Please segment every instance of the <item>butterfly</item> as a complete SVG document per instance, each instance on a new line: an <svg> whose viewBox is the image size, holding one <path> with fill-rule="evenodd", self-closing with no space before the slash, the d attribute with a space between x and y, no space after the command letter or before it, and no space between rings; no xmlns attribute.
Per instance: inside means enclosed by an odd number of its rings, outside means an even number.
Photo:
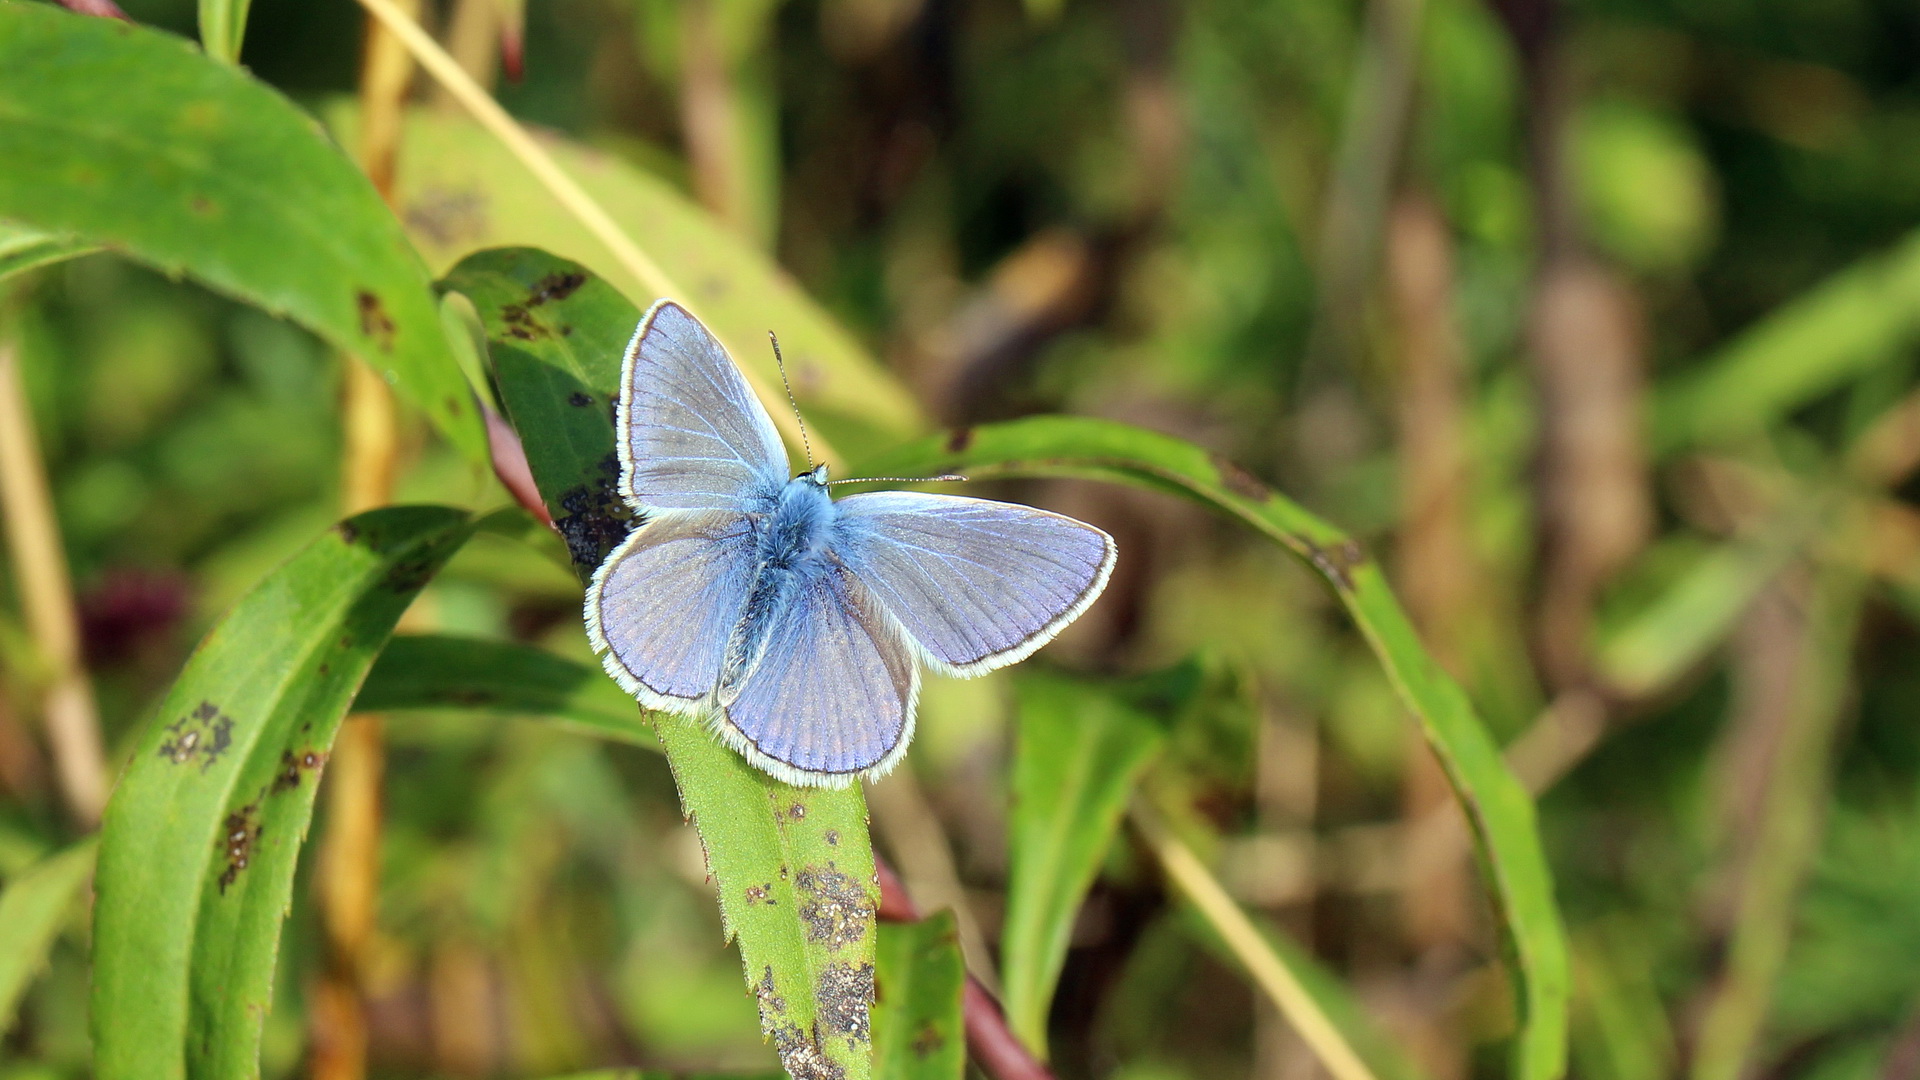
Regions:
<svg viewBox="0 0 1920 1080"><path fill-rule="evenodd" d="M790 784L833 787L884 774L900 760L912 738L921 666L949 676L972 676L1022 660L1088 609L1108 581L1118 550L1107 533L1068 517L1020 505L950 495L895 491L831 498L825 464L790 476L786 450L770 418L720 343L683 307L663 299L646 312L625 354L616 416L621 495L643 522L598 566L586 593L587 635L610 676L647 708L701 717L752 765Z"/></svg>

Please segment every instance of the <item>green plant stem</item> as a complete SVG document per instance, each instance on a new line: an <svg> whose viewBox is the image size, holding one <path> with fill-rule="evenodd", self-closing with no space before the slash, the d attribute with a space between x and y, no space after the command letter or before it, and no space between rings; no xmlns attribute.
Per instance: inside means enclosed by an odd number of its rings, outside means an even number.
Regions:
<svg viewBox="0 0 1920 1080"><path fill-rule="evenodd" d="M78 619L69 574L31 412L25 397L17 343L0 339L0 507L4 507L15 588L47 679L42 698L42 716L64 799L74 817L88 829L97 826L107 798L108 780L91 682L82 661Z"/></svg>

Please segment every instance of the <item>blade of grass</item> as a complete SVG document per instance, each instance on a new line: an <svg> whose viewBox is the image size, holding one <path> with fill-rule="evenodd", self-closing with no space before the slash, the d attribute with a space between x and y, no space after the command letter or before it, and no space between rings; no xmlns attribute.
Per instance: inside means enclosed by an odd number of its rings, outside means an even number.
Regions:
<svg viewBox="0 0 1920 1080"><path fill-rule="evenodd" d="M304 325L341 350L364 357L416 403L456 447L475 460L485 460L486 435L444 334L427 276L398 224L357 169L297 106L234 66L213 60L180 38L132 24L73 16L40 4L0 4L0 217L80 241L105 245L173 274L183 274Z"/></svg>
<svg viewBox="0 0 1920 1080"><path fill-rule="evenodd" d="M72 583L35 422L26 397L18 345L10 339L0 339L0 508L4 509L8 555L21 606L38 658L49 674L41 692L41 717L53 754L62 794L73 816L88 830L98 825L109 787L92 681L85 667Z"/></svg>
<svg viewBox="0 0 1920 1080"><path fill-rule="evenodd" d="M1136 780L1163 743L1163 732L1156 722L1095 685L1035 671L1018 679L1009 845L1010 869L1001 939L1005 1012L1014 1033L1043 1058L1047 1055L1047 1018L1077 912L1115 835Z"/></svg>
<svg viewBox="0 0 1920 1080"><path fill-rule="evenodd" d="M1868 258L1808 290L1744 331L1702 364L1691 366L1655 391L1651 431L1654 452L1663 455L1699 445L1723 442L1760 431L1792 410L1886 360L1899 356L1920 334L1920 232L1888 251Z"/></svg>
<svg viewBox="0 0 1920 1080"><path fill-rule="evenodd" d="M270 1007L281 922L290 903L294 868L312 812L318 776L348 705L405 607L472 530L465 513L435 506L375 510L341 522L261 582L222 619L195 651L143 732L106 811L96 886L92 1012L96 1075L104 1078L257 1077L262 1026Z"/></svg>
<svg viewBox="0 0 1920 1080"><path fill-rule="evenodd" d="M1198 909L1336 1080L1374 1080L1374 1075L1295 972L1271 946L1194 853L1173 834L1159 814L1143 801L1135 800L1129 817L1176 887Z"/></svg>
<svg viewBox="0 0 1920 1080"><path fill-rule="evenodd" d="M878 894L864 799L859 786L838 790L792 788L754 769L693 718L660 716L655 724L689 819L700 832L728 934L740 947L746 984L758 1002L763 1032L772 1038L787 1070L801 1080L830 1075L860 1080L870 1075L870 1019ZM631 512L613 490L618 468L611 408L619 383L623 347L640 315L633 305L581 267L542 252L523 249L478 253L454 269L446 283L469 297L484 327L500 399L521 434L531 473L584 582L631 527Z"/></svg>
<svg viewBox="0 0 1920 1080"><path fill-rule="evenodd" d="M1178 439L1117 423L1083 418L1047 417L965 429L912 445L865 466L853 475L923 475L960 470L972 476L1063 476L1119 482L1181 495L1235 518L1298 556L1326 578L1422 728L1472 825L1484 875L1489 879L1513 971L1521 1024L1513 1051L1517 1080L1551 1080L1564 1070L1569 980L1567 946L1529 795L1511 774L1464 693L1429 656L1376 564L1357 543L1225 459Z"/></svg>
<svg viewBox="0 0 1920 1080"><path fill-rule="evenodd" d="M873 1011L874 1075L892 1080L961 1080L967 1059L962 1004L966 976L952 913L944 911L918 922L884 923L878 929L876 1000Z"/></svg>
<svg viewBox="0 0 1920 1080"><path fill-rule="evenodd" d="M97 841L91 837L45 859L8 882L0 894L0 1036L5 1034L31 981L44 966L61 929L94 869Z"/></svg>

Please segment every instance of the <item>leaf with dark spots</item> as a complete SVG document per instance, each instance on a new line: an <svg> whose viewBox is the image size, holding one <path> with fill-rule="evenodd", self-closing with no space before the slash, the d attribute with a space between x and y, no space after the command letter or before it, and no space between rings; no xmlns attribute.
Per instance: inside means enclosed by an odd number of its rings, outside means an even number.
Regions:
<svg viewBox="0 0 1920 1080"><path fill-rule="evenodd" d="M333 529L346 543L351 544L356 542L359 536L359 531L351 519L340 521Z"/></svg>
<svg viewBox="0 0 1920 1080"><path fill-rule="evenodd" d="M824 944L832 952L864 939L875 909L868 893L856 882L830 862L824 867L803 867L796 877L796 884L802 895L800 914L810 940Z"/></svg>
<svg viewBox="0 0 1920 1080"><path fill-rule="evenodd" d="M403 228L361 171L300 107L237 64L220 62L171 33L144 26L78 18L45 4L0 4L0 219L92 247L105 247L175 277L185 276L304 327L336 348L361 356L412 402L472 461L486 461L486 434L470 410L446 411L446 395L464 392L467 382L444 331L426 272Z"/></svg>
<svg viewBox="0 0 1920 1080"><path fill-rule="evenodd" d="M844 1037L857 1043L870 1040L870 1011L875 989L873 965L841 962L829 966L821 972L816 984L816 999L819 1011L819 1024L830 1034Z"/></svg>
<svg viewBox="0 0 1920 1080"><path fill-rule="evenodd" d="M653 722L682 798L683 815L696 826L727 930L741 951L745 985L759 1004L763 1031L777 1040L785 1066L805 1080L864 1080L871 1075L866 1053L849 1048L845 1037L821 1040L819 978L830 965L845 963L856 969L872 962L873 863L861 790L795 790L754 769L694 719L662 715ZM529 469L583 580L639 522L618 494L615 423L623 354L641 314L629 300L579 266L532 249L513 249L471 254L448 275L445 285L470 298L488 335L488 353L503 409L520 436ZM572 327L573 333L523 337L512 332L534 318L547 328ZM836 866L806 875L816 893L806 894L788 867L826 867L831 857ZM554 274L583 278L565 297L550 296ZM528 306L535 294L548 296L536 309ZM801 907L810 905L813 923L801 917Z"/></svg>
<svg viewBox="0 0 1920 1080"><path fill-rule="evenodd" d="M969 427L964 427L951 430L945 444L946 450L951 453L958 453L966 451L971 445L974 437L973 429Z"/></svg>
<svg viewBox="0 0 1920 1080"><path fill-rule="evenodd" d="M437 507L388 507L356 517L350 530L327 529L235 604L196 649L139 740L106 808L96 885L92 1011L96 1070L100 1076L241 1076L257 1073L262 1017L271 1010L276 958L301 846L311 820L318 773L356 690L414 593L387 588L395 564L408 563L407 582L422 582L473 528L465 512Z"/></svg>

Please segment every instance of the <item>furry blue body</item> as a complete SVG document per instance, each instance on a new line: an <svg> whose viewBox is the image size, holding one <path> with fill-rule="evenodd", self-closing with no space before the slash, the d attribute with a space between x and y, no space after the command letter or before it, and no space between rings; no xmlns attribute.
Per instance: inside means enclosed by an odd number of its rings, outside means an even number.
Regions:
<svg viewBox="0 0 1920 1080"><path fill-rule="evenodd" d="M776 614L786 610L814 580L831 571L831 539L837 519L827 485L827 466L821 465L788 481L780 491L769 514L759 520L754 541L755 557L744 611L729 636L716 695L720 704L731 705L737 698L742 685L764 657Z"/></svg>

